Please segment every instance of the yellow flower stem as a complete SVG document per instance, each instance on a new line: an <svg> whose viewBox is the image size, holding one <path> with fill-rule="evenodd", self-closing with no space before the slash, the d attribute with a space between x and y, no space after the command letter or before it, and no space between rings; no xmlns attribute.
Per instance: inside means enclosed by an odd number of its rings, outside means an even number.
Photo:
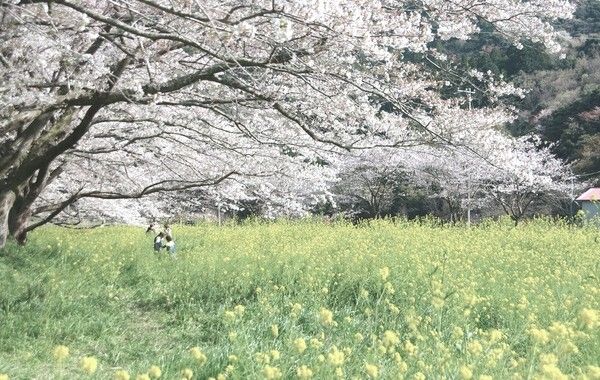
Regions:
<svg viewBox="0 0 600 380"><path fill-rule="evenodd" d="M535 359L536 351L537 347L537 343L535 343L533 347L533 349L531 355L529 359L529 364L528 371L527 375L526 380L531 380L533 374L533 370Z"/></svg>

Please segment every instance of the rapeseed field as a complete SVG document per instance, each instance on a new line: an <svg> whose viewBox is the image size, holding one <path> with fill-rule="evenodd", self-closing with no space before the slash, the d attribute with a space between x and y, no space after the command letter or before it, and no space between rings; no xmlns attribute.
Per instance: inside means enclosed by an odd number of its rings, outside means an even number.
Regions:
<svg viewBox="0 0 600 380"><path fill-rule="evenodd" d="M472 228L423 223L376 221L355 226L343 222L326 224L313 221L279 222L221 226L208 224L173 227L178 257L153 253L151 237L141 228L123 226L78 230L50 227L34 232L27 247L8 245L0 255L0 380L15 379L377 379L600 379L600 231L592 228L579 228L546 221L535 221L515 228L509 223L491 222Z"/></svg>

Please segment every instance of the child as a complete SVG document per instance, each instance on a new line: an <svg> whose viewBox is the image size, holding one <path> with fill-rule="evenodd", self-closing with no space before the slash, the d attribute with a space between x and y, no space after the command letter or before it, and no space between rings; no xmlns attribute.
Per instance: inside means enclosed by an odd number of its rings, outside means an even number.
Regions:
<svg viewBox="0 0 600 380"><path fill-rule="evenodd" d="M164 246L171 257L175 258L176 256L175 254L176 250L175 243L171 236L170 235L166 235L166 239L167 243Z"/></svg>
<svg viewBox="0 0 600 380"><path fill-rule="evenodd" d="M158 231L158 225L155 221L151 222L146 231L146 233L152 232L155 233Z"/></svg>
<svg viewBox="0 0 600 380"><path fill-rule="evenodd" d="M167 224L164 224L164 232L166 237L170 237L171 239L173 238L172 231L172 230L169 224L165 223Z"/></svg>
<svg viewBox="0 0 600 380"><path fill-rule="evenodd" d="M163 246L162 241L165 235L163 232L160 232L154 239L154 250L156 253L160 252L160 250Z"/></svg>

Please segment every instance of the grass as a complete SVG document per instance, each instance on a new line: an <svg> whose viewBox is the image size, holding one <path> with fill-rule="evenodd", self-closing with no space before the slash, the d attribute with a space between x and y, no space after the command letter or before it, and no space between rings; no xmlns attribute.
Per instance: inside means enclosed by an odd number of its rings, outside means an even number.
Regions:
<svg viewBox="0 0 600 380"><path fill-rule="evenodd" d="M269 224L174 226L178 256L175 260L152 253L152 238L136 227L108 227L89 230L70 230L50 226L35 232L25 248L9 244L0 254L0 372L12 379L111 379L120 368L135 376L146 373L152 364L160 367L163 379L181 379L184 368L192 369L194 380L220 376L232 379L295 378L304 364L315 378L352 377L411 378L486 378L558 378L562 376L600 378L600 256L597 230L538 221L514 228L508 223L487 223L475 228L445 227L430 223L376 221L358 226L301 221ZM96 358L99 366L94 374L85 374L79 364L84 355ZM52 355L57 344L69 347L69 356L59 361Z"/></svg>

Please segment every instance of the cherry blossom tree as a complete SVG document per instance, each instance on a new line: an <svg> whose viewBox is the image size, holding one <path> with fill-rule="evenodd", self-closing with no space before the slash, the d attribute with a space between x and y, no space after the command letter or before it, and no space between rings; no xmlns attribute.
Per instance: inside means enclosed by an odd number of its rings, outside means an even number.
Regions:
<svg viewBox="0 0 600 380"><path fill-rule="evenodd" d="M399 151L393 148L382 148L359 152L355 152L344 159L343 164L339 169L338 180L332 188L335 198L335 203L341 207L346 216L353 218L367 217L376 218L382 217L390 208L396 196L396 192L404 177L403 166L406 159L406 151Z"/></svg>
<svg viewBox="0 0 600 380"><path fill-rule="evenodd" d="M480 129L478 133L470 134L467 149L459 147L440 151L428 150L421 153L420 160L413 160L416 183L422 186L432 185L439 190L432 195L445 199L455 221L460 219L465 210L469 210L474 206L494 202L517 224L528 212L532 204L549 196L566 195L569 191L569 167L551 153L549 147L541 147L540 141L534 136L526 136L516 140L500 130L488 129Z"/></svg>
<svg viewBox="0 0 600 380"><path fill-rule="evenodd" d="M263 189L265 194L284 195L284 190L274 191L278 183L301 183L288 186L308 195L306 188L323 188L341 153L378 147L400 148L420 144L450 144L444 113L452 109L462 112L456 103L439 95L447 81L469 82L492 98L510 91L510 85L481 75L449 71L430 43L454 38L467 39L478 33L483 24L516 45L532 41L543 42L551 51L558 52L564 35L552 27L552 20L571 16L575 6L567 0L411 1L371 0L247 0L207 1L185 0L1 0L1 32L0 43L0 248L9 235L24 243L28 231L49 220L81 199L136 199L171 191L231 185L245 191ZM34 211L43 216L37 223L29 222ZM303 182L310 176L311 186Z"/></svg>
<svg viewBox="0 0 600 380"><path fill-rule="evenodd" d="M430 197L445 201L452 221L461 220L469 209L494 203L517 223L524 217L535 202L549 196L565 195L570 191L569 166L551 154L551 146L545 144L535 135L514 138L507 133L502 126L512 119L511 115L500 110L481 109L461 110L455 106L443 110L442 115L431 120L430 125L443 124L433 127L444 132L444 137L453 144L422 144L401 149L383 148L370 149L345 159L340 171L346 179L342 196L362 197L368 204L389 201L391 186L406 177L414 187L426 189Z"/></svg>

